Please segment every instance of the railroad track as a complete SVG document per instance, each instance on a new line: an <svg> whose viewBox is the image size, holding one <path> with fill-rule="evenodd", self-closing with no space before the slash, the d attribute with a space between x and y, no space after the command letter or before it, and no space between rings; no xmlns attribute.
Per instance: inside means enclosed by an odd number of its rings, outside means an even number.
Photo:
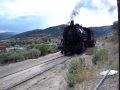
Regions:
<svg viewBox="0 0 120 90"><path fill-rule="evenodd" d="M18 72L15 72L11 74L9 74L5 76L0 78L0 90L7 90L12 88L23 83L24 82L25 82L43 73L53 68L58 65L63 63L73 57L68 57L60 56L58 57L57 57L53 59L49 60L38 65L34 66L31 67Z"/></svg>
<svg viewBox="0 0 120 90"><path fill-rule="evenodd" d="M30 66L26 65L28 67L21 68L16 70L16 68L14 65L12 68L10 68L8 67L7 69L3 70L0 71L0 75L0 79L5 77L16 73L22 71L33 67L38 65L43 64L58 58L63 57L63 55L56 55L58 56L54 56L50 58L48 56L48 59L44 58L42 58L47 60L42 60L40 59L39 63L37 60L36 63L32 63L31 61L32 64ZM17 65L18 67L17 68L21 67L23 65L19 66L21 65ZM13 69L15 69L14 71L10 71ZM9 69L9 72L7 72L8 70ZM2 72L3 74L1 75ZM4 73L4 72L5 72L6 73Z"/></svg>

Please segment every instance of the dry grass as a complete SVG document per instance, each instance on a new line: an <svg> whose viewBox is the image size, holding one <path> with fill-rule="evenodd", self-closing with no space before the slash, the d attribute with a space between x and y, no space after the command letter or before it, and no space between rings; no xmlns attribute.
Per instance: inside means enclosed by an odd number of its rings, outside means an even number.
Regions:
<svg viewBox="0 0 120 90"><path fill-rule="evenodd" d="M119 70L119 60L112 60L111 63L111 69L115 70Z"/></svg>
<svg viewBox="0 0 120 90"><path fill-rule="evenodd" d="M114 44L118 43L119 39L118 32L116 32L116 31L112 33L112 35L107 37L106 41L114 43Z"/></svg>
<svg viewBox="0 0 120 90"><path fill-rule="evenodd" d="M72 61L70 65L69 66L67 77L68 79L68 83L69 87L73 87L76 83L79 83L86 80L90 80L94 78L95 78L96 73L95 75L93 67L89 66L86 66L85 61L84 63L85 60L81 58L78 60L76 60Z"/></svg>
<svg viewBox="0 0 120 90"><path fill-rule="evenodd" d="M95 54L95 53L97 49L97 47L92 47L94 48L87 48L86 52L84 53L87 55L91 55Z"/></svg>
<svg viewBox="0 0 120 90"><path fill-rule="evenodd" d="M92 60L93 64L96 64L101 63L99 64L103 63L108 62L108 52L104 49L101 49L97 50L97 51Z"/></svg>

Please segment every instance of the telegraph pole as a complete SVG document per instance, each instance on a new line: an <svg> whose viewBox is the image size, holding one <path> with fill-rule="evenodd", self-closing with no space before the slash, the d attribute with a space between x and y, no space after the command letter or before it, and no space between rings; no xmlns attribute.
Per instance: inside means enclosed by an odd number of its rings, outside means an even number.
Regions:
<svg viewBox="0 0 120 90"><path fill-rule="evenodd" d="M117 0L118 13L118 30L119 28L118 33L119 35L120 33L120 0ZM118 37L119 37L119 36L118 35Z"/></svg>
<svg viewBox="0 0 120 90"><path fill-rule="evenodd" d="M120 0L117 0L118 13L118 35L119 45L119 49L120 47L120 38L119 40L120 36ZM119 55L120 57L120 52Z"/></svg>

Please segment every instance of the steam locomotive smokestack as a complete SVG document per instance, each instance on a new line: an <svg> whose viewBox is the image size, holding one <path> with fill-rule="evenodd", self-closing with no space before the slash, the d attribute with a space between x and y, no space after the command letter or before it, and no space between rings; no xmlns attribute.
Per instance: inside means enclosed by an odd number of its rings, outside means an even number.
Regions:
<svg viewBox="0 0 120 90"><path fill-rule="evenodd" d="M73 26L74 24L74 20L71 20L70 25Z"/></svg>

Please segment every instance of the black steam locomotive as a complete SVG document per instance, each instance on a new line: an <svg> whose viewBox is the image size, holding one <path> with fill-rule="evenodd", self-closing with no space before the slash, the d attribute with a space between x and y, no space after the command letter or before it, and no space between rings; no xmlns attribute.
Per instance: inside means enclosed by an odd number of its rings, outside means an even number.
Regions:
<svg viewBox="0 0 120 90"><path fill-rule="evenodd" d="M89 29L91 28L82 27L81 25L77 24L74 25L74 21L73 20L69 23L71 24L65 28L63 34L63 39L61 40L61 44L58 48L60 49L62 54L67 55L79 54L83 52L83 50L84 52L86 48L93 47L95 46L95 43L94 34L92 30Z"/></svg>

